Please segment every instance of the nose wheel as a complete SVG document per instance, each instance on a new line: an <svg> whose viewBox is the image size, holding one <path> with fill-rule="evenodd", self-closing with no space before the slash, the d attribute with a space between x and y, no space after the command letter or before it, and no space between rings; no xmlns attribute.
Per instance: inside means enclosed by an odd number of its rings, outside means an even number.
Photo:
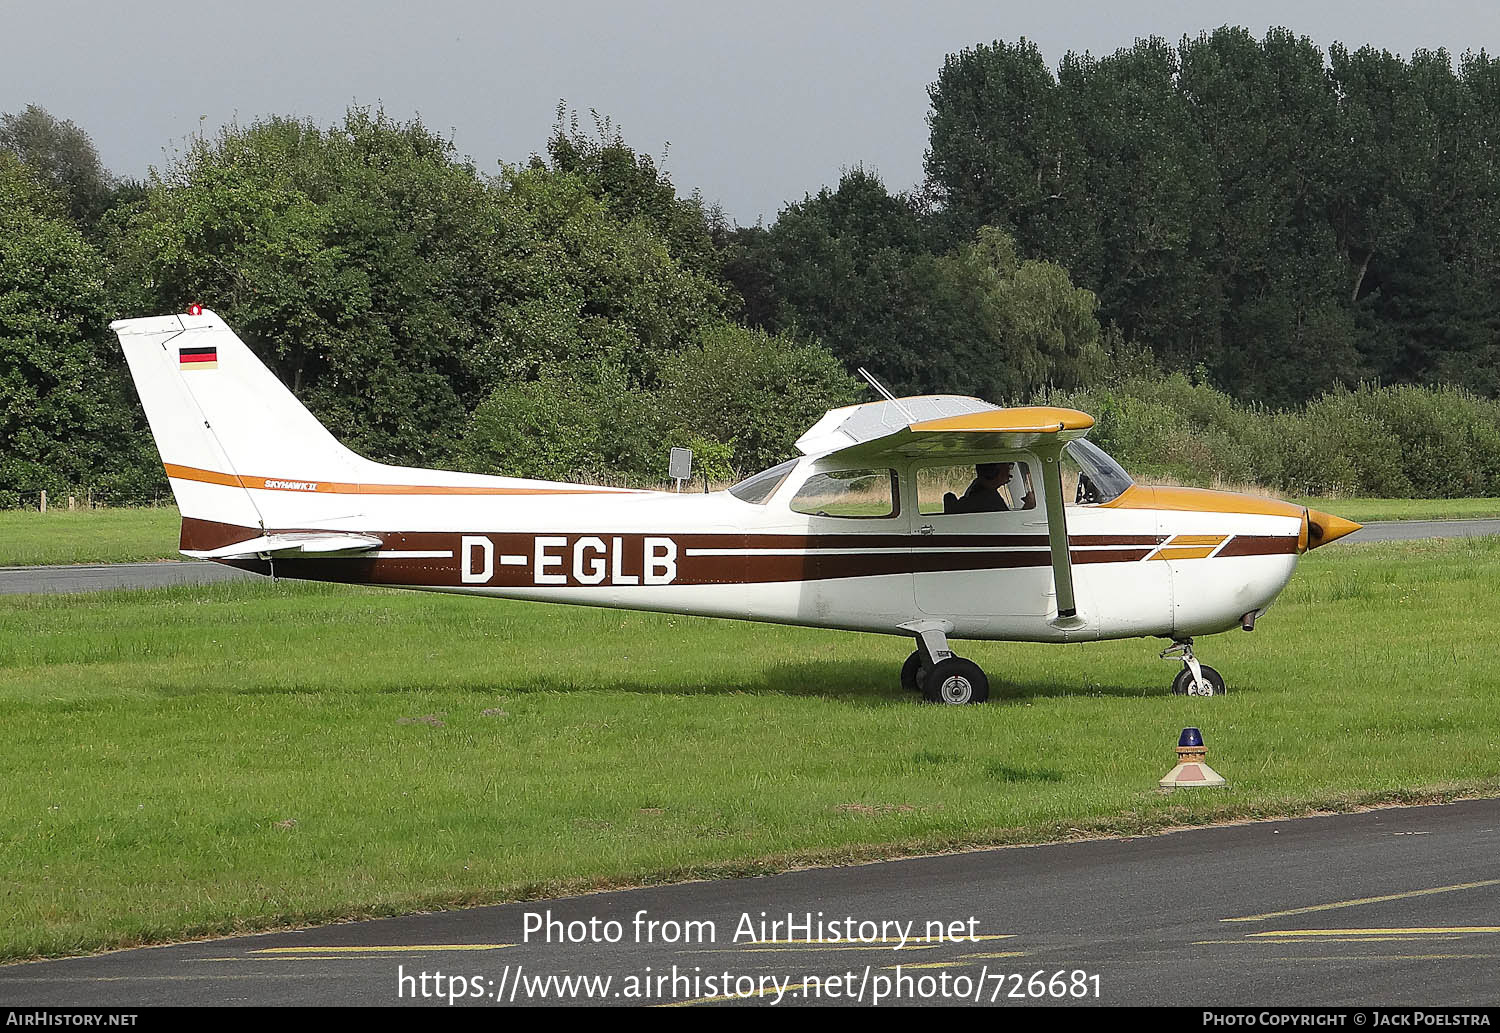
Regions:
<svg viewBox="0 0 1500 1033"><path fill-rule="evenodd" d="M1162 659L1179 659L1184 667L1173 680L1171 690L1174 695L1199 695L1212 696L1225 694L1227 690L1225 682L1217 670L1198 661L1193 652L1191 639L1177 640L1160 654Z"/></svg>
<svg viewBox="0 0 1500 1033"><path fill-rule="evenodd" d="M918 621L901 627L916 636L918 648L906 659L901 672L901 682L904 689L921 693L928 702L957 705L986 702L990 693L987 676L974 661L954 655L948 647L946 622Z"/></svg>

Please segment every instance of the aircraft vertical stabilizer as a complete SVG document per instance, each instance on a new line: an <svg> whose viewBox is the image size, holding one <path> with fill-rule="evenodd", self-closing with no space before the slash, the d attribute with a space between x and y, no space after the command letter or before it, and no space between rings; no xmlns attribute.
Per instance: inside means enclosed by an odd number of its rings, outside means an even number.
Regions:
<svg viewBox="0 0 1500 1033"><path fill-rule="evenodd" d="M183 517L258 528L316 527L319 521L352 516L350 495L321 494L319 485L357 484L370 464L337 441L216 314L200 309L191 314L116 321L111 326L119 338ZM299 490L249 491L272 486Z"/></svg>

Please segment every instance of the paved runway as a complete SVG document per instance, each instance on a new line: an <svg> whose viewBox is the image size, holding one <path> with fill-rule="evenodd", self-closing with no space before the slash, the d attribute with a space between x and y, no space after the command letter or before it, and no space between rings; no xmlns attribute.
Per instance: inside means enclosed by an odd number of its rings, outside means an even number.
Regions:
<svg viewBox="0 0 1500 1033"><path fill-rule="evenodd" d="M180 585L204 584L229 580L255 579L258 575L207 561L164 561L147 563L21 567L0 567L0 594L63 594L125 588L149 588Z"/></svg>
<svg viewBox="0 0 1500 1033"><path fill-rule="evenodd" d="M1423 539L1449 537L1473 537L1500 534L1500 519L1473 519L1469 520L1412 521L1371 522L1349 536L1345 541L1358 542Z"/></svg>
<svg viewBox="0 0 1500 1033"><path fill-rule="evenodd" d="M1494 1005L1500 989L1500 801L1487 800L1185 831L1161 836L991 850L749 879L704 882L348 924L0 968L0 1005L401 1004L495 1003L808 1004L891 1003L1263 1005ZM548 977L589 977L594 984L567 989ZM588 940L618 936L620 942L563 943L570 930ZM959 938L928 941L929 923ZM757 942L734 936L748 919Z"/></svg>
<svg viewBox="0 0 1500 1033"><path fill-rule="evenodd" d="M144 588L252 579L258 575L208 562L198 561L75 566L21 567L0 568L0 594L48 594L71 593L120 588ZM1406 521L1369 524L1347 539L1354 542L1473 536L1500 534L1500 518L1456 521Z"/></svg>

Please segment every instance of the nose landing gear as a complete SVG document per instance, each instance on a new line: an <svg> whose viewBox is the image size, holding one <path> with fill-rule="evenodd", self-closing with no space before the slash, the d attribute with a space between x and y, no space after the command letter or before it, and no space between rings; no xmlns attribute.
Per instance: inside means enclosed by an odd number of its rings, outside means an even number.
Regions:
<svg viewBox="0 0 1500 1033"><path fill-rule="evenodd" d="M1176 641L1159 655L1163 660L1180 659L1184 667L1173 680L1171 690L1174 695L1224 695L1227 690L1224 679L1215 669L1198 661L1193 652L1191 638Z"/></svg>

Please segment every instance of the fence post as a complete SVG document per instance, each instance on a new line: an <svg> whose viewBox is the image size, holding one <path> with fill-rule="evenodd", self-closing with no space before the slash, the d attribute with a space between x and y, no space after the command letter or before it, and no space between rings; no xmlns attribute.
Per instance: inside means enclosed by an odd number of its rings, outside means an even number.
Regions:
<svg viewBox="0 0 1500 1033"><path fill-rule="evenodd" d="M47 512L47 493L44 489L40 494L40 502L39 511L44 514Z"/></svg>
<svg viewBox="0 0 1500 1033"><path fill-rule="evenodd" d="M69 511L76 511L77 505L76 496L70 495L68 498L68 507Z"/></svg>

